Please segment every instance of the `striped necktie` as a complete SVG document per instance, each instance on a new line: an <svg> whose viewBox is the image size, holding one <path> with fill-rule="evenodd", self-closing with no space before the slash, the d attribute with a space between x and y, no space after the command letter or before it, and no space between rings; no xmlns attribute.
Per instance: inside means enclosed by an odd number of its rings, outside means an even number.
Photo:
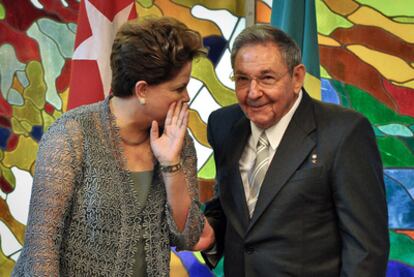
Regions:
<svg viewBox="0 0 414 277"><path fill-rule="evenodd" d="M247 201L250 217L251 218L253 214L259 194L261 186L268 168L269 164L269 142L264 131L259 138L256 150L257 153L255 163L251 171L249 178L249 195Z"/></svg>

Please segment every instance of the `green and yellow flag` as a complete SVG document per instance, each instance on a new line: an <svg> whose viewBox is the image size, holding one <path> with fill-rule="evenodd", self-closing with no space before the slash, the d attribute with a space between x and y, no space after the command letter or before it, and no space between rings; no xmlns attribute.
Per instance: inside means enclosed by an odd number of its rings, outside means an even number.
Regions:
<svg viewBox="0 0 414 277"><path fill-rule="evenodd" d="M315 4L315 0L273 0L271 16L271 25L279 28L286 32L294 39L301 49L302 53L302 63L306 66L307 72L305 80L305 88L312 97L317 99L321 99L321 89L319 63L319 52L317 36L317 30Z"/></svg>

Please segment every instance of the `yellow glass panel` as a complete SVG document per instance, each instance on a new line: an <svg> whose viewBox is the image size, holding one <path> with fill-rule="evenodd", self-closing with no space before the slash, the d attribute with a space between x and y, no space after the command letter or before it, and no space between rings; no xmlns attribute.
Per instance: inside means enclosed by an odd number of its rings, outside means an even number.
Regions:
<svg viewBox="0 0 414 277"><path fill-rule="evenodd" d="M309 73L306 73L305 77L305 81L304 86L306 90L310 95L312 98L320 100L321 98L321 84L320 79L317 78Z"/></svg>
<svg viewBox="0 0 414 277"><path fill-rule="evenodd" d="M377 11L364 6L360 8L354 13L347 18L351 21L357 24L372 26L377 26L384 29L406 41L414 44L414 24L409 24L397 23L389 19Z"/></svg>
<svg viewBox="0 0 414 277"><path fill-rule="evenodd" d="M37 109L42 109L45 104L45 94L47 87L44 81L44 76L42 66L38 61L33 61L28 63L26 70L27 76L29 80L29 85L25 88L24 92L24 96L25 100L30 99Z"/></svg>
<svg viewBox="0 0 414 277"><path fill-rule="evenodd" d="M162 12L157 6L153 5L148 7L140 5L140 3L136 3L135 8L136 6L136 11L139 17L150 15L158 16L162 16Z"/></svg>
<svg viewBox="0 0 414 277"><path fill-rule="evenodd" d="M37 153L38 147L38 143L31 138L31 137L21 136L20 135L18 144L15 150L9 152L5 152L4 155L3 164L7 167L17 166L20 169L29 171L33 162L34 162Z"/></svg>
<svg viewBox="0 0 414 277"><path fill-rule="evenodd" d="M334 39L330 37L319 34L318 35L318 44L322 45L333 46L337 47L342 45L339 42Z"/></svg>
<svg viewBox="0 0 414 277"><path fill-rule="evenodd" d="M408 88L414 89L414 80L411 81L403 83L391 82L395 85Z"/></svg>
<svg viewBox="0 0 414 277"><path fill-rule="evenodd" d="M174 3L170 1L162 0L155 0L154 3L156 5L163 11L163 15L168 16L174 17L186 24L189 27L198 31L203 37L212 35L216 35L221 36L221 32L219 28L212 22L204 20L201 20L192 16L191 9Z"/></svg>
<svg viewBox="0 0 414 277"><path fill-rule="evenodd" d="M12 271L15 263L14 262L13 260L7 258L2 251L0 246L0 276L4 277L11 276Z"/></svg>
<svg viewBox="0 0 414 277"><path fill-rule="evenodd" d="M17 120L21 121L25 120L29 122L30 122L31 125L40 125L42 124L42 120L40 111L34 104L31 100L26 100L24 106L13 106L13 115Z"/></svg>
<svg viewBox="0 0 414 277"><path fill-rule="evenodd" d="M181 261L174 252L171 251L170 270L170 277L187 277L189 276Z"/></svg>
<svg viewBox="0 0 414 277"><path fill-rule="evenodd" d="M324 0L325 4L332 10L337 13L343 15L347 15L355 11L359 6L355 1L351 0L339 0L341 1L335 0Z"/></svg>
<svg viewBox="0 0 414 277"><path fill-rule="evenodd" d="M17 119L13 118L11 118L11 124L13 132L18 135L28 135L27 131L24 127Z"/></svg>
<svg viewBox="0 0 414 277"><path fill-rule="evenodd" d="M24 242L24 238L25 226L21 223L19 222L11 215L10 210L7 203L4 199L0 197L0 220L9 228L16 238L18 242L19 242L22 246Z"/></svg>
<svg viewBox="0 0 414 277"><path fill-rule="evenodd" d="M405 82L414 79L414 69L408 65L405 61L397 57L377 51L373 50L361 45L351 45L347 47L347 48L361 59L367 63L374 67L387 79L399 82Z"/></svg>
<svg viewBox="0 0 414 277"><path fill-rule="evenodd" d="M190 109L189 112L189 128L195 137L196 140L201 144L207 147L209 147L207 136L206 125L201 118L198 112L195 110Z"/></svg>
<svg viewBox="0 0 414 277"><path fill-rule="evenodd" d="M193 62L192 75L195 78L203 82L211 93L212 97L222 106L226 106L237 102L235 95L232 90L228 89L223 85L221 83L218 79L216 75L214 66L208 58L202 57Z"/></svg>

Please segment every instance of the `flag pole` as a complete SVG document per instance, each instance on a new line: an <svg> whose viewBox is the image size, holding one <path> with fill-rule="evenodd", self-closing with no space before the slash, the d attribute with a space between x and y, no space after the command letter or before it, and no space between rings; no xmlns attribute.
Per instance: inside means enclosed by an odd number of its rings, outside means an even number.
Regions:
<svg viewBox="0 0 414 277"><path fill-rule="evenodd" d="M254 25L256 20L256 1L254 0L245 0L245 9L246 27L248 27Z"/></svg>

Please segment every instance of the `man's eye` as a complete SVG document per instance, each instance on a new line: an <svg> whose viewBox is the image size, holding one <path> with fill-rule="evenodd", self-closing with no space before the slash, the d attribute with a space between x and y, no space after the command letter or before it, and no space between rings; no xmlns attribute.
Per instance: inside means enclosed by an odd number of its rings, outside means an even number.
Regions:
<svg viewBox="0 0 414 277"><path fill-rule="evenodd" d="M275 80L274 76L270 75L267 75L262 77L261 76L260 81L267 84L271 84L271 83L275 82L276 78Z"/></svg>
<svg viewBox="0 0 414 277"><path fill-rule="evenodd" d="M243 76L237 76L236 79L236 81L240 82L241 81L246 81L249 79L247 77Z"/></svg>

